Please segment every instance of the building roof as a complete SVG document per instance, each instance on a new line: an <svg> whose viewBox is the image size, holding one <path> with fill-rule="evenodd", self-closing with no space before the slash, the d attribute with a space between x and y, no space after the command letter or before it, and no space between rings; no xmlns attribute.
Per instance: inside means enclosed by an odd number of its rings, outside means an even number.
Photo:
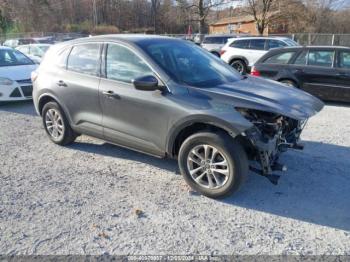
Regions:
<svg viewBox="0 0 350 262"><path fill-rule="evenodd" d="M241 23L254 22L255 20L253 15L239 15L241 16L228 17L221 19L214 23L210 24L211 26L220 25L232 24ZM274 12L270 12L268 16L270 17L275 15L279 13L279 11L272 11Z"/></svg>
<svg viewBox="0 0 350 262"><path fill-rule="evenodd" d="M252 22L254 21L254 17L250 15L245 16L231 17L221 19L214 23L210 25L213 25L211 26L219 25L232 24L244 22Z"/></svg>

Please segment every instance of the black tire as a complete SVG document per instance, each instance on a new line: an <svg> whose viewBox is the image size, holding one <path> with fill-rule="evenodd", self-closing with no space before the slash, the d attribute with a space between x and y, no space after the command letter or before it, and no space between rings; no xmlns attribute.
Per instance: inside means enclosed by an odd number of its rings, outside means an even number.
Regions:
<svg viewBox="0 0 350 262"><path fill-rule="evenodd" d="M211 133L213 132L200 132L189 137L183 142L179 151L178 160L180 171L188 185L194 190L210 198L222 198L232 194L238 190L243 182L245 181L248 174L248 162L247 155L242 146L239 142L223 132ZM188 160L194 150L202 145L208 145L217 149L224 158L228 164L227 169L223 169L228 171L228 178L225 177L226 181L221 187L215 188L209 188L197 183L190 173L190 168L188 164ZM209 176L206 176L200 180L208 181L209 185ZM212 181L216 181L216 176L211 175L212 178L215 177ZM211 171L212 175L215 171Z"/></svg>
<svg viewBox="0 0 350 262"><path fill-rule="evenodd" d="M285 84L285 85L293 87L298 88L298 86L293 80L283 79L285 80L281 80L278 82Z"/></svg>
<svg viewBox="0 0 350 262"><path fill-rule="evenodd" d="M73 130L70 125L63 111L59 105L55 102L48 102L48 103L44 105L42 112L42 119L45 130L51 141L59 145L66 145L70 144L74 142L77 136L77 135ZM62 132L60 136L56 137L55 137L50 133L49 128L46 122L47 118L47 114L49 110L53 110L59 114L61 126L63 126Z"/></svg>
<svg viewBox="0 0 350 262"><path fill-rule="evenodd" d="M230 65L241 74L246 74L247 72L247 66L245 62L243 60L239 59L235 59L230 62Z"/></svg>

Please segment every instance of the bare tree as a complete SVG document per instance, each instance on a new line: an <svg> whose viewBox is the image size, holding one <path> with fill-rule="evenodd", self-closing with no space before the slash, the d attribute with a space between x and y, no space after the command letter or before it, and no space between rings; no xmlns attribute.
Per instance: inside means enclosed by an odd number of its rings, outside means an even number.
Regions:
<svg viewBox="0 0 350 262"><path fill-rule="evenodd" d="M151 0L152 9L153 21L154 31L155 33L159 33L158 26L158 14L159 16L158 12L160 8L160 0Z"/></svg>
<svg viewBox="0 0 350 262"><path fill-rule="evenodd" d="M277 0L246 0L246 2L247 8L243 10L246 13L252 16L253 16L254 20L256 24L257 30L260 35L263 35L270 22L271 17L271 13L270 12L272 11L273 3L279 1Z"/></svg>
<svg viewBox="0 0 350 262"><path fill-rule="evenodd" d="M200 34L204 33L204 29L206 24L206 19L209 13L213 8L218 7L223 4L227 2L226 0L193 0L189 2L190 1L184 0L177 0L177 1L181 8L186 10L190 12L193 16L191 18L192 21L198 22L198 33Z"/></svg>

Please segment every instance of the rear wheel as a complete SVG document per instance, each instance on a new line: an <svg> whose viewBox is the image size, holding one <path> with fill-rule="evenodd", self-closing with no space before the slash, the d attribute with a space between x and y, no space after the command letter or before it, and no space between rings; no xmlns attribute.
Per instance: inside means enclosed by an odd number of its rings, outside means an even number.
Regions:
<svg viewBox="0 0 350 262"><path fill-rule="evenodd" d="M181 146L178 159L180 170L185 180L193 190L197 191L208 197L215 198L220 198L231 194L238 190L248 174L248 163L247 156L242 146L235 140L223 132L216 133L202 132L193 135L186 139Z"/></svg>
<svg viewBox="0 0 350 262"><path fill-rule="evenodd" d="M242 60L238 59L239 60L233 60L230 64L231 66L241 74L246 74L247 72L247 67L246 63Z"/></svg>
<svg viewBox="0 0 350 262"><path fill-rule="evenodd" d="M42 118L45 130L51 140L55 143L61 145L66 145L72 143L76 139L77 135L71 128L63 111L60 107L56 102L50 102L45 104L42 111Z"/></svg>

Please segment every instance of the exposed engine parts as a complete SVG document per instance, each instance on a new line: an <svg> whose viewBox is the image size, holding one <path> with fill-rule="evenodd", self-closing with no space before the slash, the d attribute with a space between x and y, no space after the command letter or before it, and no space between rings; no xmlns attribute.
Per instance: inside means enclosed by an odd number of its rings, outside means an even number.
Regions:
<svg viewBox="0 0 350 262"><path fill-rule="evenodd" d="M299 150L303 150L303 145L298 144L299 137L307 121L300 121L272 113L255 110L239 108L235 108L248 120L255 126L243 134L249 141L253 150L252 159L259 163L260 169L251 164L250 168L252 171L269 179L271 183L276 185L280 176L272 174L275 171L286 171L287 167L277 162L280 154L290 148Z"/></svg>

